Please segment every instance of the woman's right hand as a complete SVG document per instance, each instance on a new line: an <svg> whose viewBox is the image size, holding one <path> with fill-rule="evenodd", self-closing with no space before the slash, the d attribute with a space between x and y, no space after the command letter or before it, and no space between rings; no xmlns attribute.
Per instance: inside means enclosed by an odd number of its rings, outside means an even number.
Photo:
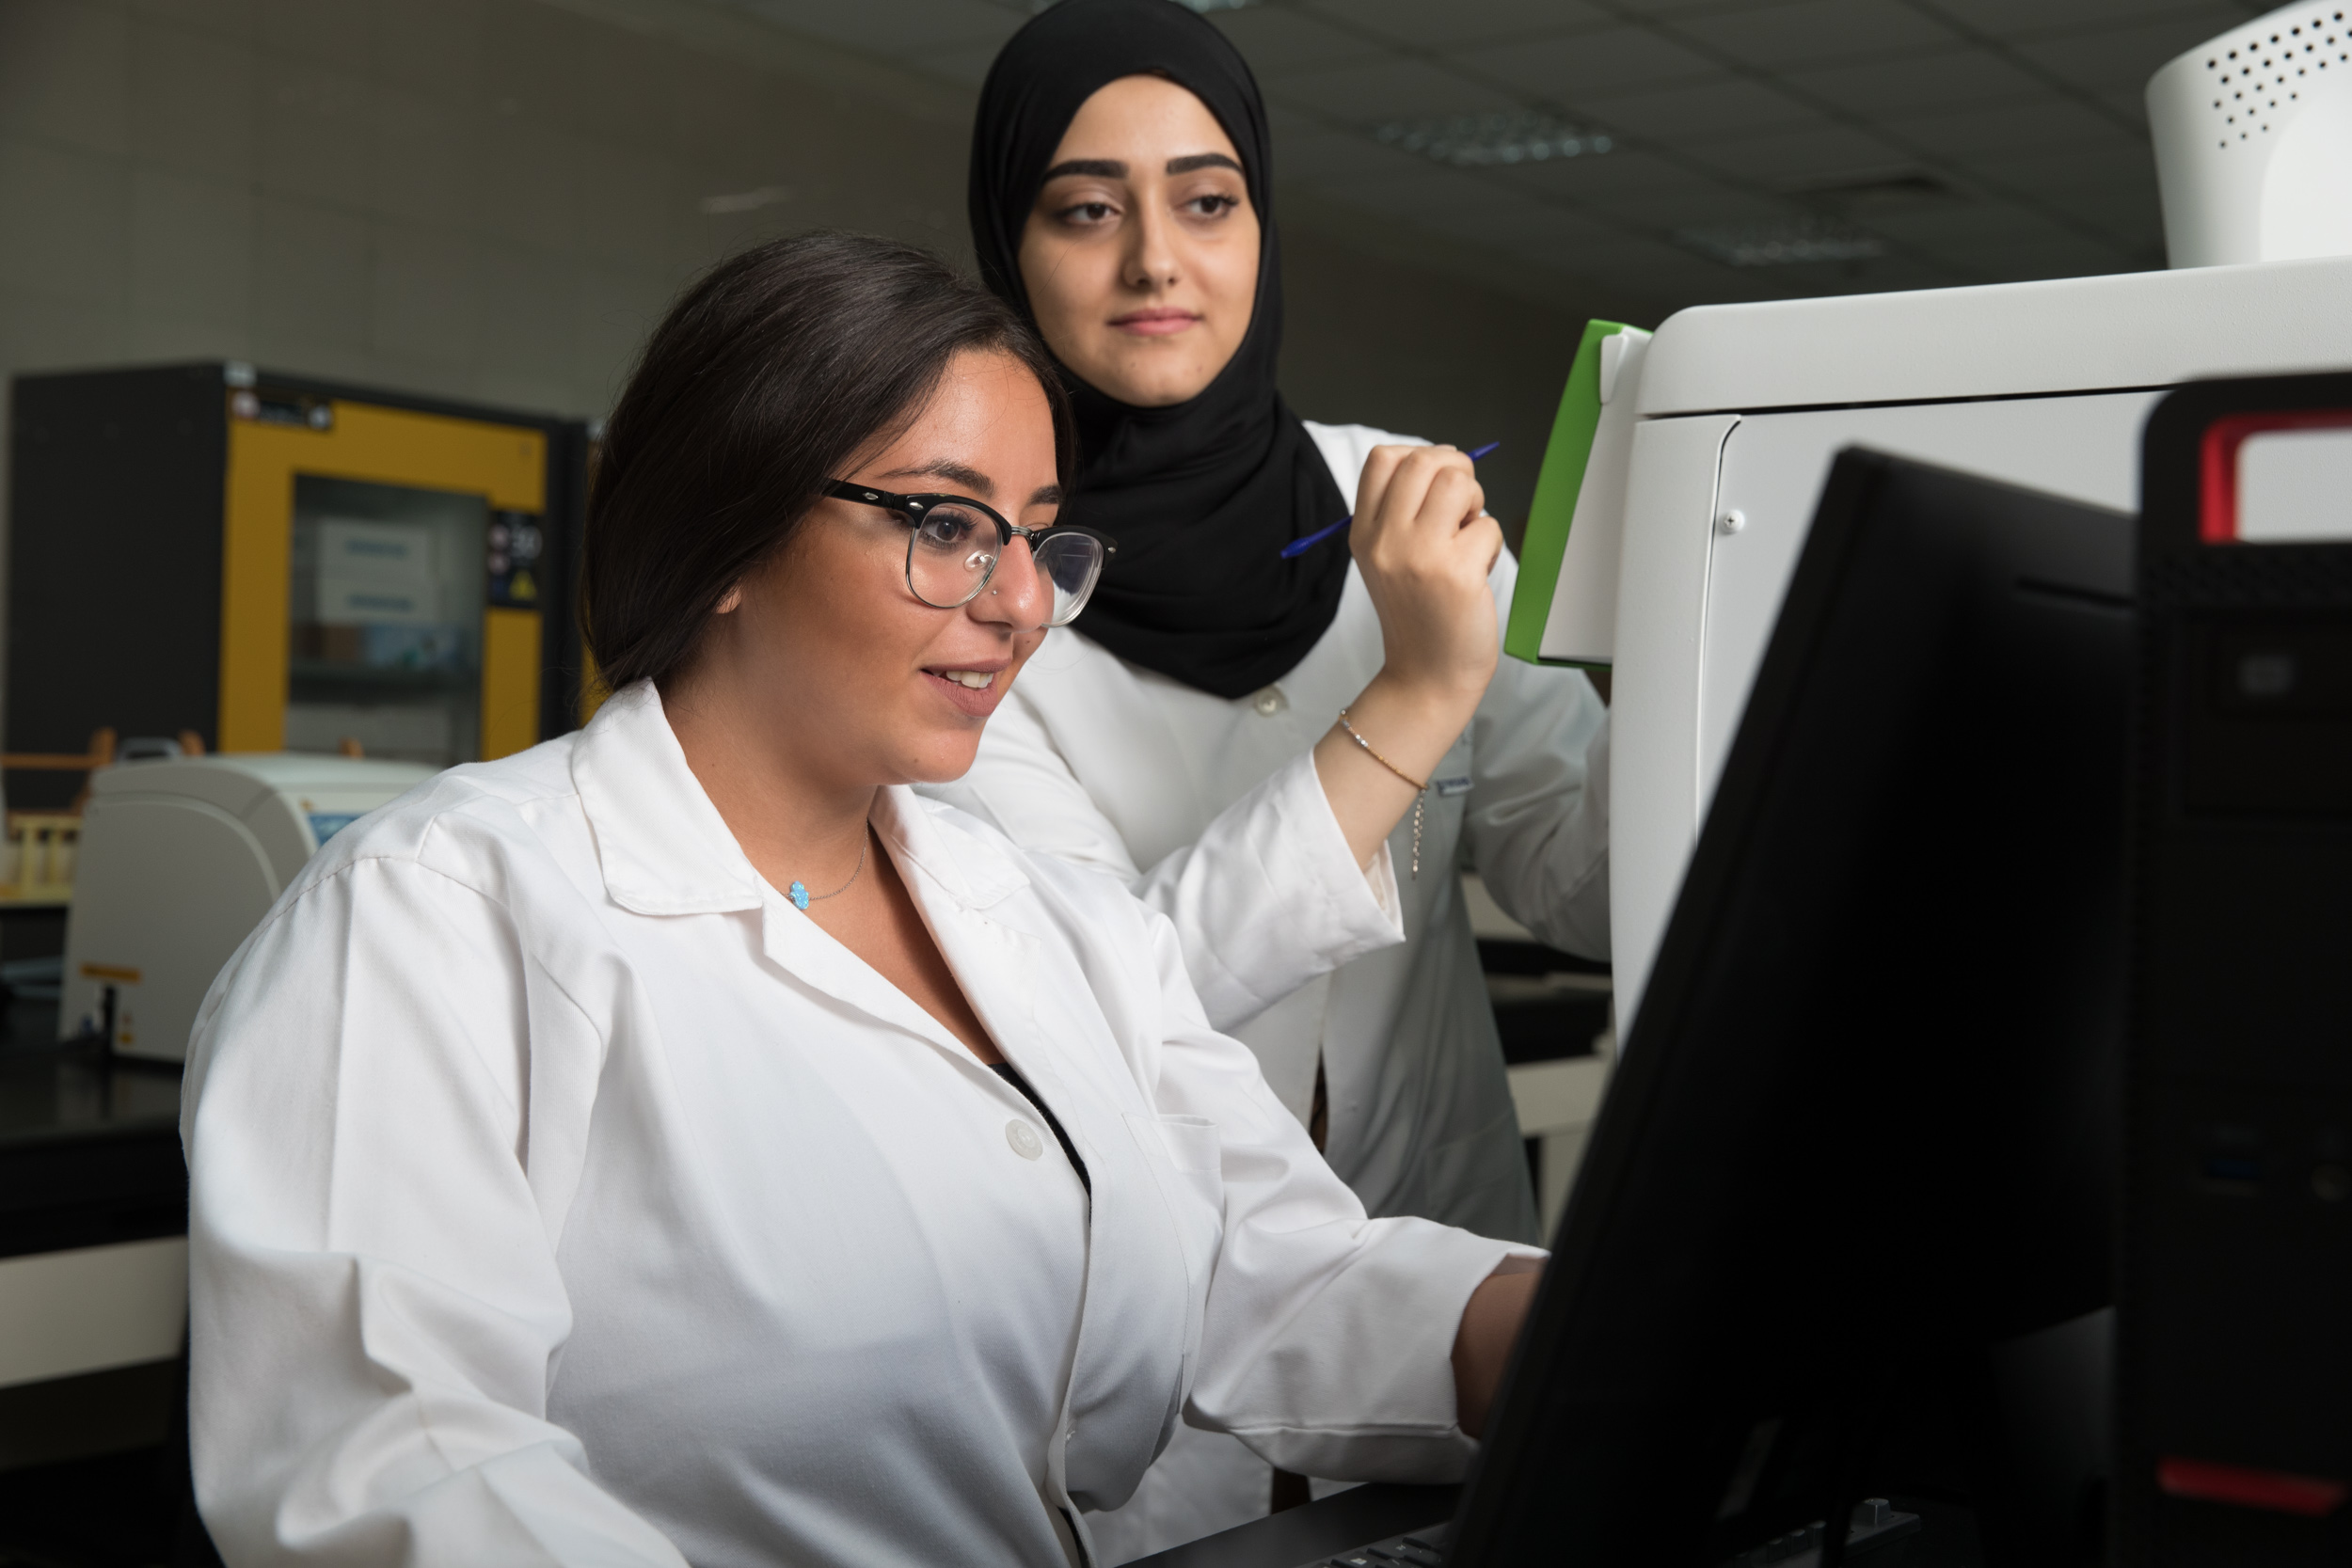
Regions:
<svg viewBox="0 0 2352 1568"><path fill-rule="evenodd" d="M1314 748L1317 771L1343 833L1359 863L1368 866L1442 757L1470 723L1497 667L1500 648L1498 619L1486 579L1503 545L1500 525L1483 511L1484 496L1468 455L1451 447L1387 446L1375 448L1362 471L1349 543L1381 623L1385 657L1383 668L1347 711L1363 746L1336 725Z"/></svg>
<svg viewBox="0 0 2352 1568"><path fill-rule="evenodd" d="M1442 708L1459 707L1464 723L1491 679L1499 657L1499 628L1487 578L1504 542L1499 523L1484 513L1484 494L1469 456L1451 446L1383 446L1375 448L1362 469L1349 543L1380 621L1385 649L1384 674L1422 700Z"/></svg>

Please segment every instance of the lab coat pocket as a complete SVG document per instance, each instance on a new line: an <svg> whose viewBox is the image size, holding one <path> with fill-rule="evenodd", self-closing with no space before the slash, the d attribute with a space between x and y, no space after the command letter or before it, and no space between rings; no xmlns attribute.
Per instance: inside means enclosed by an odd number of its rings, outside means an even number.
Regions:
<svg viewBox="0 0 2352 1568"><path fill-rule="evenodd" d="M1216 1124L1206 1118L1188 1116L1168 1116L1155 1118L1159 1135L1169 1160L1177 1170L1190 1174L1221 1175L1221 1135ZM1215 1198L1221 1208L1222 1188L1221 1178L1215 1187ZM1152 1119L1130 1115L1130 1121Z"/></svg>
<svg viewBox="0 0 2352 1568"><path fill-rule="evenodd" d="M1221 1135L1215 1122L1190 1116L1155 1117L1128 1113L1124 1119L1157 1183L1180 1250L1187 1285L1184 1357L1188 1388L1190 1370L1200 1340L1208 1287L1222 1239Z"/></svg>

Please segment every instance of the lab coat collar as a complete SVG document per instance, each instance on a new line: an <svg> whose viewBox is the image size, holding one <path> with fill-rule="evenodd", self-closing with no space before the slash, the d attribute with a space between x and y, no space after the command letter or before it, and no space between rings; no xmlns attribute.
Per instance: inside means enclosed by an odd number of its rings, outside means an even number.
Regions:
<svg viewBox="0 0 2352 1568"><path fill-rule="evenodd" d="M572 763L573 781L593 831L608 892L625 908L649 916L745 911L763 905L761 879L688 765L653 684L641 681L610 697L578 741ZM880 792L871 820L902 866L914 866L941 893L967 909L986 909L1029 884L1009 850L939 819L944 810L896 785Z"/></svg>
<svg viewBox="0 0 2352 1568"><path fill-rule="evenodd" d="M918 869L949 896L968 909L984 909L1028 886L1029 879L1009 848L988 842L947 816L950 809L918 796L910 787L895 786L881 790L871 819L878 832L892 848L899 866Z"/></svg>
<svg viewBox="0 0 2352 1568"><path fill-rule="evenodd" d="M759 878L690 768L651 682L638 682L609 697L577 742L570 770L593 832L607 890L617 903L637 913L660 916L750 911L761 906Z"/></svg>
<svg viewBox="0 0 2352 1568"><path fill-rule="evenodd" d="M936 819L933 806L902 786L880 790L869 820L966 998L1007 1056L1028 1069L1025 1053L1035 1032L1029 997L1035 936L982 911L1027 882L1001 851ZM931 1042L960 1064L981 1071L978 1062L938 1022L781 896L768 895L761 944L770 959L803 981Z"/></svg>

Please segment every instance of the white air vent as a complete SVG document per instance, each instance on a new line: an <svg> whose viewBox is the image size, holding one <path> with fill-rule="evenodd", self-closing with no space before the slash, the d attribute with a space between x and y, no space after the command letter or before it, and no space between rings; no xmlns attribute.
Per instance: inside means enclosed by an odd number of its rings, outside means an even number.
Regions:
<svg viewBox="0 0 2352 1568"><path fill-rule="evenodd" d="M2352 253L2352 0L2324 2L2289 6L2211 40L2168 64L2148 83L2147 102L2162 194L2169 261L2178 267Z"/></svg>
<svg viewBox="0 0 2352 1568"><path fill-rule="evenodd" d="M2333 66L2340 73L2352 69L2352 30L2347 30L2344 10L2325 8L2312 10L2280 27L2278 12L2238 34L2206 45L2202 52L2219 150L2281 129L2299 106L2304 89Z"/></svg>

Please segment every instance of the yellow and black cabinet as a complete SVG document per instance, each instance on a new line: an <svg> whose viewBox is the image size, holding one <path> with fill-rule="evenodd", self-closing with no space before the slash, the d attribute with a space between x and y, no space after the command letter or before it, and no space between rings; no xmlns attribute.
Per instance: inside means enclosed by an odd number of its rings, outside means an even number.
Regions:
<svg viewBox="0 0 2352 1568"><path fill-rule="evenodd" d="M196 731L215 751L332 751L356 741L366 754L443 765L505 755L575 726L581 675L574 610L589 430L576 421L441 403L215 364L19 376L12 390L6 750L73 752L102 724L128 736Z"/></svg>

